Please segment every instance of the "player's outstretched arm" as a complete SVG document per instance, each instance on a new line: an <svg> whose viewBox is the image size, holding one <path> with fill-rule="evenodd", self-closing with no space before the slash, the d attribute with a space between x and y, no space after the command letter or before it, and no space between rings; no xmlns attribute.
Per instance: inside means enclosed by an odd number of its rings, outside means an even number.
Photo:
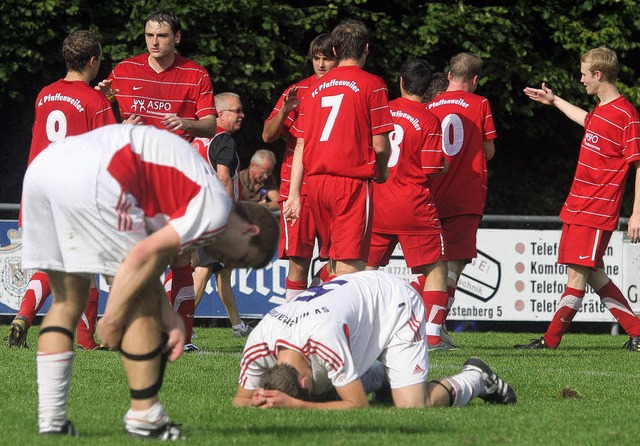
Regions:
<svg viewBox="0 0 640 446"><path fill-rule="evenodd" d="M542 83L541 88L537 89L532 87L528 87L524 88L524 92L530 99L541 103L545 105L553 105L555 98L553 91L547 87L545 83Z"/></svg>
<svg viewBox="0 0 640 446"><path fill-rule="evenodd" d="M584 120L588 112L555 95L551 89L547 87L543 82L540 89L529 87L524 88L524 93L531 99L546 105L553 105L565 114L571 120L584 127Z"/></svg>

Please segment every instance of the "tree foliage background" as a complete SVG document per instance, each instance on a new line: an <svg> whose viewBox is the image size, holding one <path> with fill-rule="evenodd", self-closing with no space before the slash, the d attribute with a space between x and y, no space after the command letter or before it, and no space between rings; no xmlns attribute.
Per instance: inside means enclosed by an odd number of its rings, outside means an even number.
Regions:
<svg viewBox="0 0 640 446"><path fill-rule="evenodd" d="M285 86L313 73L306 56L309 43L318 33L329 31L346 17L363 20L373 32L366 69L386 79L392 98L398 96L398 70L406 58L424 58L435 71L446 71L449 58L459 51L471 51L486 61L477 93L489 98L498 130L497 155L491 163L487 213L557 215L570 185L583 129L567 120L559 111L529 101L521 91L526 85L537 86L544 81L564 98L588 110L596 104L595 99L587 96L579 80L579 57L590 48L605 45L617 51L621 64L618 87L636 106L640 105L640 89L637 76L640 65L640 7L635 0L443 1L388 0L384 2L361 0L307 1L239 0L233 2L214 0L153 1L149 0L4 0L0 6L0 21L6 37L0 49L0 119L5 127L0 143L0 202L18 202L28 154L35 96L42 87L64 76L65 70L61 54L62 39L74 29L91 29L102 37L104 56L98 80L105 78L112 67L123 58L146 51L143 30L144 18L160 6L173 9L183 21L183 39L179 51L209 69L216 92L235 91L242 97L247 117L239 138L244 164L255 150L264 146L260 138L262 123ZM627 193L623 212L629 214L632 193ZM275 143L269 147L280 154L283 144Z"/></svg>

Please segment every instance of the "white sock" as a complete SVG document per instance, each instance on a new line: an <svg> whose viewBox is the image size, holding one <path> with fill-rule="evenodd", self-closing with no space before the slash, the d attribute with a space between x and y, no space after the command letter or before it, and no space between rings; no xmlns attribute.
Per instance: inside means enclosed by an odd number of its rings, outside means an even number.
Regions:
<svg viewBox="0 0 640 446"><path fill-rule="evenodd" d="M475 397L479 395L483 388L483 381L481 372L474 370L467 370L446 379L451 383L454 391L454 400L451 406L465 406Z"/></svg>
<svg viewBox="0 0 640 446"><path fill-rule="evenodd" d="M67 352L49 354L49 353L38 352L36 357L37 371L38 400L39 432L42 433L56 431L60 430L67 420L67 406L72 365L75 354L72 350Z"/></svg>
<svg viewBox="0 0 640 446"><path fill-rule="evenodd" d="M241 320L239 324L231 326L235 330L242 330L246 329L246 325L244 321Z"/></svg>
<svg viewBox="0 0 640 446"><path fill-rule="evenodd" d="M169 422L169 418L160 402L158 401L147 410L139 411L129 409L124 418L125 425L127 429L139 429L152 430L162 426Z"/></svg>

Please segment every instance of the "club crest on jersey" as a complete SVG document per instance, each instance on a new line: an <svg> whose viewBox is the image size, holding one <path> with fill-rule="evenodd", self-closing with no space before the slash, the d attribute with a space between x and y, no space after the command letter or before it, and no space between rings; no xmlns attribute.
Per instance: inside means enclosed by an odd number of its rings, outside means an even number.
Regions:
<svg viewBox="0 0 640 446"><path fill-rule="evenodd" d="M21 229L9 229L6 237L10 240L8 245L0 247L0 267L1 271L0 278L0 302L3 304L15 309L19 308L22 297L28 285L30 277L36 271L32 269L22 269L21 262L22 233Z"/></svg>

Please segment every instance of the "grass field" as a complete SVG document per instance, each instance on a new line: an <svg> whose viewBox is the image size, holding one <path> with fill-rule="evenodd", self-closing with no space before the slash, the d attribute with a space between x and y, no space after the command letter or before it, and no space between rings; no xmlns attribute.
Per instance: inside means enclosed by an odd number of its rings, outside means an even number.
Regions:
<svg viewBox="0 0 640 446"><path fill-rule="evenodd" d="M478 398L465 408L397 410L385 405L372 405L371 409L345 412L239 409L230 406L234 394L243 339L231 338L230 328L197 328L197 344L205 351L201 354L189 354L168 366L161 398L173 420L182 423L189 444L200 445L432 445L640 445L640 425L637 418L640 395L638 384L640 356L620 348L626 339L622 336L567 334L560 349L555 351L516 351L512 345L540 334L491 332L457 333L453 337L462 348L452 352L433 352L430 361L430 378L455 374L467 358L475 355L483 358L515 388L519 402L509 407L487 405ZM69 416L83 436L79 439L39 437L37 433L35 362L36 326L29 333L30 349L9 349L4 345L0 347L0 419L3 423L0 445L64 444L118 445L148 443L144 440L132 441L124 432L122 417L128 406L128 393L118 353L78 351L74 365L69 408ZM0 329L2 339L9 328L3 324ZM577 392L562 392L565 388Z"/></svg>

